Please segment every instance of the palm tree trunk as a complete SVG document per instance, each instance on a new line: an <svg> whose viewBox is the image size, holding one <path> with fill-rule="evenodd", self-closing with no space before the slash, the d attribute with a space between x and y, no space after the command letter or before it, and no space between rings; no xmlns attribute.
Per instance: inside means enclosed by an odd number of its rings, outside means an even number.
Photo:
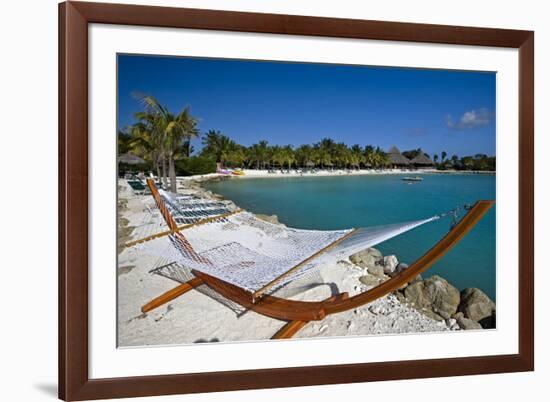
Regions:
<svg viewBox="0 0 550 402"><path fill-rule="evenodd" d="M166 159L163 155L162 160L162 183L164 188L167 188L167 170Z"/></svg>
<svg viewBox="0 0 550 402"><path fill-rule="evenodd" d="M156 165L156 169L157 179L160 183L161 177L161 172L160 161L157 160L155 164Z"/></svg>
<svg viewBox="0 0 550 402"><path fill-rule="evenodd" d="M175 165L173 155L169 155L169 166L170 186L170 190L173 194L177 192L177 183L176 178Z"/></svg>

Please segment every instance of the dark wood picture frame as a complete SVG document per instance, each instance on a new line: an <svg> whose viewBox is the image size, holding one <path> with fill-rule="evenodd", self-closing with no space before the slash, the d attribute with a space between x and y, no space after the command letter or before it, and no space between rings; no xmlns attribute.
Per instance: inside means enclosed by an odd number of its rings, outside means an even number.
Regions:
<svg viewBox="0 0 550 402"><path fill-rule="evenodd" d="M372 21L145 6L72 2L59 4L59 398L66 400L77 400L206 392L389 380L526 371L534 371L534 65L534 32L527 31ZM507 355L289 368L100 379L89 379L88 366L88 26L93 23L199 29L415 42L519 48L519 262L519 354Z"/></svg>

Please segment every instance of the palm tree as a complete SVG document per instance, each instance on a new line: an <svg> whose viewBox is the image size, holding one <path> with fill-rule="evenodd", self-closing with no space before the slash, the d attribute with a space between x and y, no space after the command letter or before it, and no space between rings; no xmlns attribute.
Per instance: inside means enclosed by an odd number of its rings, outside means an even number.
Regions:
<svg viewBox="0 0 550 402"><path fill-rule="evenodd" d="M260 169L260 166L265 169L265 165L269 160L269 156L268 141L263 140L258 143L253 145L248 148L248 158L250 164L255 163L256 165L256 169Z"/></svg>
<svg viewBox="0 0 550 402"><path fill-rule="evenodd" d="M331 156L328 150L324 148L318 147L316 149L316 158L321 167L329 166L332 165L331 158Z"/></svg>
<svg viewBox="0 0 550 402"><path fill-rule="evenodd" d="M303 167L307 167L308 162L314 162L314 152L313 148L309 145L305 144L307 145L302 145L296 149L295 154L295 158L299 166Z"/></svg>
<svg viewBox="0 0 550 402"><path fill-rule="evenodd" d="M459 158L455 153L453 156L452 154L451 160L453 167L454 168L456 169L458 167L459 163Z"/></svg>
<svg viewBox="0 0 550 402"><path fill-rule="evenodd" d="M378 162L377 160L377 156L375 148L371 145L366 145L368 146L365 146L364 154L365 158L365 163L371 167L376 167Z"/></svg>
<svg viewBox="0 0 550 402"><path fill-rule="evenodd" d="M161 153L152 129L145 124L139 122L130 127L131 138L128 142L128 148L136 152L140 156L146 159L151 160L156 170L157 176L161 179L160 153Z"/></svg>
<svg viewBox="0 0 550 402"><path fill-rule="evenodd" d="M235 167L242 167L243 164L247 158L246 154L245 150L246 151L245 147L244 147L240 145L234 144L231 148L227 155L227 161L233 165Z"/></svg>
<svg viewBox="0 0 550 402"><path fill-rule="evenodd" d="M117 151L119 155L122 154L127 153L131 148L129 144L132 139L131 127L128 127L121 130L117 130Z"/></svg>
<svg viewBox="0 0 550 402"><path fill-rule="evenodd" d="M333 139L327 138L323 138L319 143L315 144L316 156L319 164L323 167L332 165L332 154L334 153L335 143Z"/></svg>
<svg viewBox="0 0 550 402"><path fill-rule="evenodd" d="M285 153L284 148L281 147L277 145L272 147L272 152L271 159L272 163L277 165L278 166L282 169L283 166L286 161L286 157Z"/></svg>
<svg viewBox="0 0 550 402"><path fill-rule="evenodd" d="M353 167L357 167L358 168L367 161L363 153L363 150L360 145L356 144L351 147L350 153L351 151L351 163Z"/></svg>
<svg viewBox="0 0 550 402"><path fill-rule="evenodd" d="M438 154L434 154L433 157L434 163L436 163L437 165L438 159Z"/></svg>
<svg viewBox="0 0 550 402"><path fill-rule="evenodd" d="M288 146L283 147L283 153L285 161L288 165L288 170L292 169L291 168L291 165L296 161L295 154L295 153L291 145L286 145Z"/></svg>
<svg viewBox="0 0 550 402"><path fill-rule="evenodd" d="M447 157L447 153L446 151L442 151L441 154L441 162L444 163L445 161L446 155Z"/></svg>
<svg viewBox="0 0 550 402"><path fill-rule="evenodd" d="M131 145L134 147L141 147L151 153L151 158L157 169L157 175L164 185L166 185L166 164L163 140L161 131L158 126L157 121L157 114L149 109L147 106L145 110L135 113L134 115L137 121L132 127L132 135L133 139Z"/></svg>
<svg viewBox="0 0 550 402"><path fill-rule="evenodd" d="M202 153L205 156L214 158L222 167L228 159L229 153L235 149L236 143L228 137L224 135L219 131L215 130L209 130L203 138L202 142L204 146Z"/></svg>
<svg viewBox="0 0 550 402"><path fill-rule="evenodd" d="M161 151L161 157L163 168L163 184L166 184L166 162L168 162L168 172L170 179L170 189L173 193L177 191L175 166L175 158L184 151L184 143L198 136L197 121L190 113L190 109L186 107L178 114L174 115L154 97L150 96L142 96L140 99L145 107L145 112L139 114L138 118L147 121L151 124L157 139L157 143Z"/></svg>

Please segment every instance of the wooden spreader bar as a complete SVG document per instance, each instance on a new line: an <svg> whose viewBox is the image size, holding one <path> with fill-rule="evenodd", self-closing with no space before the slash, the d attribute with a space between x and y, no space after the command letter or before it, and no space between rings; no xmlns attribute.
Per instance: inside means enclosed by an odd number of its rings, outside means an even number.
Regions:
<svg viewBox="0 0 550 402"><path fill-rule="evenodd" d="M198 226L213 222L236 214L243 210L239 209L234 211L199 220L193 223L178 226L175 231L169 230L164 231L148 236L135 240L129 242L125 244L125 247L131 247L138 244L158 238L162 237L167 236L175 232L179 232L189 228Z"/></svg>

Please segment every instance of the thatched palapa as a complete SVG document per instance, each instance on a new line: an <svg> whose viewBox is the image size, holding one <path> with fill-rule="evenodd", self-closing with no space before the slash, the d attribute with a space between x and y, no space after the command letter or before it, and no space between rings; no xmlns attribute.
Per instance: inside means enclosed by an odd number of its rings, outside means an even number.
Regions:
<svg viewBox="0 0 550 402"><path fill-rule="evenodd" d="M409 166L410 164L410 160L403 155L401 153L397 147L396 146L392 146L388 151L388 155L390 159L390 164L394 167L402 167Z"/></svg>
<svg viewBox="0 0 550 402"><path fill-rule="evenodd" d="M435 165L434 162L421 151L421 152L417 153L419 154L411 160L410 163L416 167L425 168L433 167Z"/></svg>

